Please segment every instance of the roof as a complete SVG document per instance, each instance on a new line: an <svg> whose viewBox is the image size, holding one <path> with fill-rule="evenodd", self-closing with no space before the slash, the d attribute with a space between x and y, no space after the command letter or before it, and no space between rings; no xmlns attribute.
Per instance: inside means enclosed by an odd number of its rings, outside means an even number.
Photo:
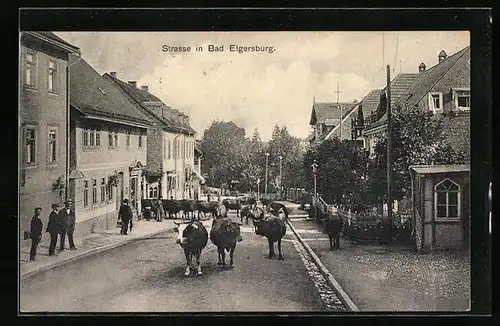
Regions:
<svg viewBox="0 0 500 326"><path fill-rule="evenodd" d="M459 69L458 73L463 73L470 74L467 62L470 58L470 45L460 51L448 57L436 65L419 74L418 77L410 87L405 92L406 96L401 98L399 104L403 109L415 106L433 87L451 68L457 64L463 63L467 69Z"/></svg>
<svg viewBox="0 0 500 326"><path fill-rule="evenodd" d="M310 125L314 125L317 123L324 123L328 119L340 119L341 115L341 106L343 109L342 116L345 116L352 108L359 103L337 103L315 102L313 105L310 121Z"/></svg>
<svg viewBox="0 0 500 326"><path fill-rule="evenodd" d="M374 89L367 95L365 97L361 102L361 106L363 111L363 117L365 118L370 115L370 113L375 111L377 110L380 99L380 94L381 96L382 89Z"/></svg>
<svg viewBox="0 0 500 326"><path fill-rule="evenodd" d="M414 171L419 174L436 174L440 173L461 172L470 172L470 166L468 165L413 165L415 166L410 166L409 169Z"/></svg>
<svg viewBox="0 0 500 326"><path fill-rule="evenodd" d="M348 123L347 120L353 113L357 112L357 110L359 107L360 103L353 103L353 107L350 108L346 114L344 114L344 116L342 120L342 124ZM320 137L321 141L322 140L330 139L334 134L336 131L336 130L340 128L340 123L334 127L330 130L329 130Z"/></svg>
<svg viewBox="0 0 500 326"><path fill-rule="evenodd" d="M167 127L185 133L197 133L190 125L178 120L178 115L188 116L177 110L171 108L165 104L157 97L147 91L140 89L109 74L106 73L102 76L112 81L133 99L151 114L153 115ZM158 116L151 108L156 105L160 105L164 106L164 116Z"/></svg>
<svg viewBox="0 0 500 326"><path fill-rule="evenodd" d="M412 86L415 81L420 75L417 73L403 73L398 75L390 82L391 102L391 109L400 101L400 99L403 95L407 93L407 89ZM363 132L371 130L379 126L386 125L387 115L388 114L384 113L381 118L367 127ZM379 101L378 99L377 104L377 108L380 101L380 98L386 94L387 87L386 87L380 91Z"/></svg>
<svg viewBox="0 0 500 326"><path fill-rule="evenodd" d="M53 44L60 47L61 48L68 52L73 52L80 53L80 49L76 46L72 44L69 43L58 36L51 32L23 32L23 34L27 34L35 37L42 40Z"/></svg>
<svg viewBox="0 0 500 326"><path fill-rule="evenodd" d="M117 119L123 121L134 122L147 125L151 125L151 121L145 116L136 110L132 104L124 97L122 93L106 80L96 71L82 58L77 58L70 68L70 102L73 107L85 115L89 115Z"/></svg>

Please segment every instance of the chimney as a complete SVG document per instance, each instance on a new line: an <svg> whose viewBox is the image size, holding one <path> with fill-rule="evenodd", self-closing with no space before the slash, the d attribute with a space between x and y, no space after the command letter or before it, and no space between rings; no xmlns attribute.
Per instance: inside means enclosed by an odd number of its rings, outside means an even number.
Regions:
<svg viewBox="0 0 500 326"><path fill-rule="evenodd" d="M439 53L438 57L439 61L439 63L446 59L447 57L447 55L445 51L443 50Z"/></svg>
<svg viewBox="0 0 500 326"><path fill-rule="evenodd" d="M110 76L114 78L117 78L117 73L115 72L110 72Z"/></svg>
<svg viewBox="0 0 500 326"><path fill-rule="evenodd" d="M148 92L148 86L143 86L145 85L141 86L141 89L144 91Z"/></svg>
<svg viewBox="0 0 500 326"><path fill-rule="evenodd" d="M419 66L418 68L419 72L420 73L425 71L426 69L426 65L422 62Z"/></svg>
<svg viewBox="0 0 500 326"><path fill-rule="evenodd" d="M137 87L137 81L128 81L129 84L135 88Z"/></svg>

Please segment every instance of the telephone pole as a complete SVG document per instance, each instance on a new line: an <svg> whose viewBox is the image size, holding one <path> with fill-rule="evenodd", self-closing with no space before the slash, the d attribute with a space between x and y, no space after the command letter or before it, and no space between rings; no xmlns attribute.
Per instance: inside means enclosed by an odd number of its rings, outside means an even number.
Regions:
<svg viewBox="0 0 500 326"><path fill-rule="evenodd" d="M343 113L342 111L342 107L340 107L340 140L342 140L342 117ZM339 86L339 82L337 82L337 90L335 92L337 95L337 107L339 107L339 92L340 94Z"/></svg>
<svg viewBox="0 0 500 326"><path fill-rule="evenodd" d="M392 118L391 105L391 100L390 77L390 65L387 65L387 211L388 209L387 216L389 224L388 240L391 241L392 237L392 205L391 182L391 175L392 159L391 155L392 151L391 136L391 122Z"/></svg>

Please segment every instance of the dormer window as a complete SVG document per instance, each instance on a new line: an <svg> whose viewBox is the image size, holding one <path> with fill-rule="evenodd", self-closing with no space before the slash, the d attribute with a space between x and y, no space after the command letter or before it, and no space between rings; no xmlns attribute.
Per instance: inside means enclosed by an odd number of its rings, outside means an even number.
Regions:
<svg viewBox="0 0 500 326"><path fill-rule="evenodd" d="M470 109L470 89L466 88L457 88L452 90L453 92L453 96L455 104L455 108L458 110L469 111Z"/></svg>
<svg viewBox="0 0 500 326"><path fill-rule="evenodd" d="M429 93L429 110L433 111L434 114L438 113L442 113L443 109L443 94L440 92L431 92L433 93Z"/></svg>

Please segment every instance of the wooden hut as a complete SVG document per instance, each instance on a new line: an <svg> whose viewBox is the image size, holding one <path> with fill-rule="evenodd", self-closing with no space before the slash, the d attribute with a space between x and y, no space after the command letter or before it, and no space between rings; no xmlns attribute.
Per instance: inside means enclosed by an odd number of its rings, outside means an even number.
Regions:
<svg viewBox="0 0 500 326"><path fill-rule="evenodd" d="M409 167L412 186L412 215L414 244L418 253L423 253L438 249L455 249L467 247L469 242L470 204L469 190L470 178L470 169L468 165L422 165Z"/></svg>

